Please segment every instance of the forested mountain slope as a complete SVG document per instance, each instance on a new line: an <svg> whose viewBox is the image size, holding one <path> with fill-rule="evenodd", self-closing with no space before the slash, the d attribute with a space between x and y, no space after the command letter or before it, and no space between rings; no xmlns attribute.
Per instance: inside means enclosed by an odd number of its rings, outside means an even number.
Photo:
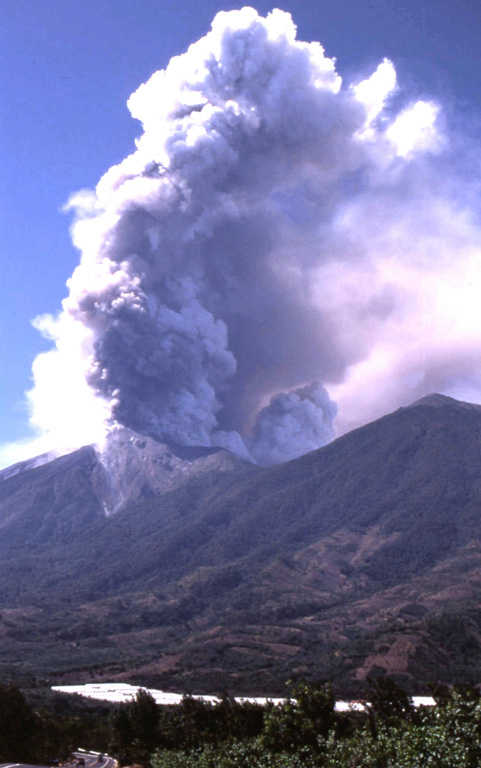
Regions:
<svg viewBox="0 0 481 768"><path fill-rule="evenodd" d="M256 692L279 690L290 676L330 677L352 692L365 677L379 669L421 682L435 679L466 680L481 675L481 612L478 608L481 583L481 408L435 394L342 437L322 449L282 465L261 470L223 451L176 451L131 433L122 435L109 462L90 446L41 466L0 473L0 665L15 656L22 674L46 674L56 679L105 673L160 686Z"/></svg>

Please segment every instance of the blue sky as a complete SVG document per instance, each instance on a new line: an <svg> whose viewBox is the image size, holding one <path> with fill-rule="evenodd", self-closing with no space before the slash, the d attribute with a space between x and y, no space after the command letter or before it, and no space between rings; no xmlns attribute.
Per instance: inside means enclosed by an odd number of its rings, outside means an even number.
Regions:
<svg viewBox="0 0 481 768"><path fill-rule="evenodd" d="M207 32L216 12L242 7L243 3L146 0L35 0L2 0L0 11L1 102L0 137L2 148L2 181L0 203L0 260L2 271L0 313L0 442L11 441L27 433L23 392L29 388L32 360L47 344L29 322L39 314L58 311L66 292L65 284L79 259L70 241L68 217L59 210L72 192L95 185L103 173L133 150L133 140L141 129L125 107L129 95L156 70L165 67L170 59ZM369 75L386 55L395 63L400 85L414 96L432 95L441 102L450 118L462 124L474 135L478 129L481 92L479 45L481 29L481 7L476 0L327 0L313 3L285 2L278 6L292 13L301 40L318 40L337 62L338 71L347 81ZM263 15L274 7L263 0L254 5Z"/></svg>

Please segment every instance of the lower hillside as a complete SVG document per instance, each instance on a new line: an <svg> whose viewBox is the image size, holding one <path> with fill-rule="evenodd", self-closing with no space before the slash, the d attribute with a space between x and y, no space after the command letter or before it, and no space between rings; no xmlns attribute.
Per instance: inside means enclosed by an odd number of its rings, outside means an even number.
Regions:
<svg viewBox="0 0 481 768"><path fill-rule="evenodd" d="M93 448L0 480L0 675L28 686L40 683L114 679L178 691L248 694L284 692L286 679L332 679L341 695L357 695L369 677L388 672L415 694L428 682L475 682L481 678L481 554L480 409L435 395L347 435L320 450L283 465L261 470L236 460L226 463L223 452L202 458L202 471L195 468L166 492L140 492L107 518L96 496L98 469Z"/></svg>

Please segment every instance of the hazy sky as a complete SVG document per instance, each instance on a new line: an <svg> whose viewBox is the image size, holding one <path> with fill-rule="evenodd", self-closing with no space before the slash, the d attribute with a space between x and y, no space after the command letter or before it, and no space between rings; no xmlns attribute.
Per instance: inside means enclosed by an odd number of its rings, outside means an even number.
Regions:
<svg viewBox="0 0 481 768"><path fill-rule="evenodd" d="M135 138L142 131L125 106L129 96L149 76L207 32L217 11L241 8L243 3L207 1L200 4L186 1L138 0L3 0L0 4L2 182L0 224L0 261L2 269L0 316L0 444L27 435L27 414L23 394L31 385L31 366L35 356L49 345L30 324L41 313L58 311L66 292L65 284L79 260L69 236L69 217L60 210L72 191L94 186L105 171L133 151ZM479 130L481 95L479 44L481 29L481 8L477 0L327 0L317 3L285 2L277 6L293 14L300 40L319 40L328 55L336 58L337 69L346 81L359 81L371 74L385 56L396 66L399 86L413 98L433 98L443 106L446 117L474 137ZM263 0L253 5L263 15L274 7Z"/></svg>

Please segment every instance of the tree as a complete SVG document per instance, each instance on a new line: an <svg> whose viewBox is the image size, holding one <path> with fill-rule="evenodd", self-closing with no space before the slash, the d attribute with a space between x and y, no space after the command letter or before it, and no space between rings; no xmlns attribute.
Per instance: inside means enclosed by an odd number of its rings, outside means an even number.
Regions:
<svg viewBox="0 0 481 768"><path fill-rule="evenodd" d="M320 747L330 731L336 723L335 700L333 689L330 683L323 684L302 682L292 688L292 697L280 706L270 706L266 711L262 738L266 747L274 751L294 751L300 747Z"/></svg>
<svg viewBox="0 0 481 768"><path fill-rule="evenodd" d="M112 746L114 750L120 753L125 760L147 760L159 742L159 709L152 695L144 689L139 689L134 700L118 707L111 718L112 738Z"/></svg>
<svg viewBox="0 0 481 768"><path fill-rule="evenodd" d="M411 720L416 712L411 698L402 687L395 683L390 677L378 677L375 681L370 681L371 689L368 695L371 705L371 711L384 721L391 721L394 719Z"/></svg>
<svg viewBox="0 0 481 768"><path fill-rule="evenodd" d="M35 753L36 717L20 690L13 685L4 686L0 685L0 761L29 761L34 759Z"/></svg>

